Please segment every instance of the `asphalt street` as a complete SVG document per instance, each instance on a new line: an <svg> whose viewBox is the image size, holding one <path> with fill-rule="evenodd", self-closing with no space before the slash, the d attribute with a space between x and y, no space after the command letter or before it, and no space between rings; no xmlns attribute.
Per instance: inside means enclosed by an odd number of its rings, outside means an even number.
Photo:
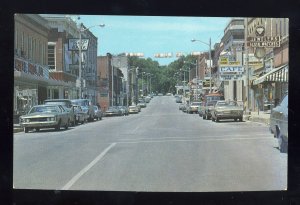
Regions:
<svg viewBox="0 0 300 205"><path fill-rule="evenodd" d="M242 191L286 190L287 186L287 154L280 153L277 147L277 142L270 133L267 125L253 122L235 122L230 120L217 123L210 120L204 120L196 114L187 114L177 109L179 105L172 96L155 96L141 113L120 117L107 117L102 120L72 127L67 130L55 131L50 129L27 133L22 132L14 134L14 165L13 182L15 188L28 189L85 190L132 191L187 192Z"/></svg>

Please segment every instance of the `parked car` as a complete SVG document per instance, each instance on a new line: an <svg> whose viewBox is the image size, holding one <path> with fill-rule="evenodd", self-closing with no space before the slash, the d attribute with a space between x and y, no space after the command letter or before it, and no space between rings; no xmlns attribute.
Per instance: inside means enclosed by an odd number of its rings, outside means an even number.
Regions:
<svg viewBox="0 0 300 205"><path fill-rule="evenodd" d="M243 120L243 107L239 105L236 101L227 101L223 100L221 101L217 101L211 113L211 117L212 121L220 122L218 121L221 119L234 119L234 121L237 121L239 118L239 122Z"/></svg>
<svg viewBox="0 0 300 205"><path fill-rule="evenodd" d="M184 103L183 108L182 106L182 111L185 112L187 112L188 106L189 108L189 103Z"/></svg>
<svg viewBox="0 0 300 205"><path fill-rule="evenodd" d="M148 103L151 101L151 97L150 96L146 96L145 98L145 102Z"/></svg>
<svg viewBox="0 0 300 205"><path fill-rule="evenodd" d="M95 115L94 115L96 120L102 120L103 114L102 110L97 107L99 106L94 106Z"/></svg>
<svg viewBox="0 0 300 205"><path fill-rule="evenodd" d="M122 114L120 114L124 116L128 115L128 108L127 110L126 106L117 106L117 110L118 108L120 110Z"/></svg>
<svg viewBox="0 0 300 205"><path fill-rule="evenodd" d="M176 103L182 103L182 97L180 96L176 96L175 99Z"/></svg>
<svg viewBox="0 0 300 205"><path fill-rule="evenodd" d="M47 105L51 105L56 104L64 106L64 108L69 114L69 116L70 124L74 126L76 121L76 117L73 106L72 107L72 103L71 100L67 99L48 99L44 101L44 104Z"/></svg>
<svg viewBox="0 0 300 205"><path fill-rule="evenodd" d="M141 108L140 104L138 104L136 105L139 111L140 112L141 112Z"/></svg>
<svg viewBox="0 0 300 205"><path fill-rule="evenodd" d="M179 110L183 110L183 109L185 105L182 103L179 105Z"/></svg>
<svg viewBox="0 0 300 205"><path fill-rule="evenodd" d="M146 108L147 105L145 101L141 99L140 98L138 105L140 105L141 108Z"/></svg>
<svg viewBox="0 0 300 205"><path fill-rule="evenodd" d="M95 117L95 112L94 107L89 99L73 99L71 100L72 104L79 105L81 106L83 110L88 116L88 121L93 121Z"/></svg>
<svg viewBox="0 0 300 205"><path fill-rule="evenodd" d="M42 128L55 128L55 130L60 130L60 127L63 126L67 129L68 129L70 121L68 112L60 105L53 104L55 105L37 105L32 107L26 115L24 115L20 116L20 125L23 129L24 127L24 132L27 133L30 129L34 129L38 131Z"/></svg>
<svg viewBox="0 0 300 205"><path fill-rule="evenodd" d="M270 130L274 135L274 137L278 139L278 143L280 152L286 153L288 149L288 94L286 94L283 98L279 105L278 105L274 108L271 110L270 119Z"/></svg>
<svg viewBox="0 0 300 205"><path fill-rule="evenodd" d="M133 113L139 113L139 108L135 105L131 105L133 106L129 106L128 109L130 114Z"/></svg>
<svg viewBox="0 0 300 205"><path fill-rule="evenodd" d="M203 119L209 119L207 120L211 119L211 111L214 107L214 105L215 105L217 101L212 100L214 101L209 101L205 103L203 103L202 107Z"/></svg>
<svg viewBox="0 0 300 205"><path fill-rule="evenodd" d="M190 102L192 103L188 106L187 111L187 113L191 114L192 113L198 113L198 107L200 106L200 102Z"/></svg>
<svg viewBox="0 0 300 205"><path fill-rule="evenodd" d="M82 123L80 124L84 124L88 119L88 116L86 112L85 113L80 105L73 105L75 114L76 115L76 119L75 124Z"/></svg>
<svg viewBox="0 0 300 205"><path fill-rule="evenodd" d="M121 116L122 114L121 110L120 110L116 107L114 106L109 107L105 112L104 115L107 116Z"/></svg>

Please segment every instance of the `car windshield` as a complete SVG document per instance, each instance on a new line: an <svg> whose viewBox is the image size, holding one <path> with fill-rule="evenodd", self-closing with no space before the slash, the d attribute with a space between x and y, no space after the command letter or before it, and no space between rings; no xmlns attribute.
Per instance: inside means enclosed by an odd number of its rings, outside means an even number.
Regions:
<svg viewBox="0 0 300 205"><path fill-rule="evenodd" d="M216 101L211 101L207 103L207 106L214 106L216 103Z"/></svg>
<svg viewBox="0 0 300 205"><path fill-rule="evenodd" d="M58 112L57 108L54 106L36 106L38 107L34 107L28 112L31 113L54 113Z"/></svg>
<svg viewBox="0 0 300 205"><path fill-rule="evenodd" d="M199 102L194 102L190 105L194 106L198 106L202 104Z"/></svg>

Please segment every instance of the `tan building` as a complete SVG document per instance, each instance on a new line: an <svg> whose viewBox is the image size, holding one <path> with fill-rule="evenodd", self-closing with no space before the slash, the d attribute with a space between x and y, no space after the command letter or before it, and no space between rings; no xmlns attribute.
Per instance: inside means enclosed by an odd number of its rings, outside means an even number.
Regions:
<svg viewBox="0 0 300 205"><path fill-rule="evenodd" d="M289 54L288 56L289 48L288 46L289 38L288 18L247 18L247 25L248 29L247 31L248 36L252 37L256 35L255 32L257 26L262 26L265 30L264 36L275 37L279 37L280 46L272 48L265 48L265 56L262 58L263 64L262 66L258 67L249 66L249 70L252 75L250 79L252 83L251 90L252 95L252 99L251 109L255 111L263 111L270 110L272 106L276 105L285 94L288 89L288 70ZM255 53L255 48L249 47L249 53Z"/></svg>
<svg viewBox="0 0 300 205"><path fill-rule="evenodd" d="M32 106L43 103L44 100L48 98L49 92L51 86L67 86L64 82L53 79L49 76L48 61L48 42L49 28L46 20L39 15L33 14L15 14L15 22L14 45L15 52L14 57L14 117L17 118L17 116L26 112ZM59 98L59 93L53 93L58 96Z"/></svg>

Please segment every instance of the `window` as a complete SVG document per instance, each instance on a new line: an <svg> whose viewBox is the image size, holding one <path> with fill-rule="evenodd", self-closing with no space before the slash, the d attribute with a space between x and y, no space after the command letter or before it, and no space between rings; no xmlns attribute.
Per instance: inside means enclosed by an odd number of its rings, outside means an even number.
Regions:
<svg viewBox="0 0 300 205"><path fill-rule="evenodd" d="M48 44L48 63L49 69L55 69L55 45Z"/></svg>

